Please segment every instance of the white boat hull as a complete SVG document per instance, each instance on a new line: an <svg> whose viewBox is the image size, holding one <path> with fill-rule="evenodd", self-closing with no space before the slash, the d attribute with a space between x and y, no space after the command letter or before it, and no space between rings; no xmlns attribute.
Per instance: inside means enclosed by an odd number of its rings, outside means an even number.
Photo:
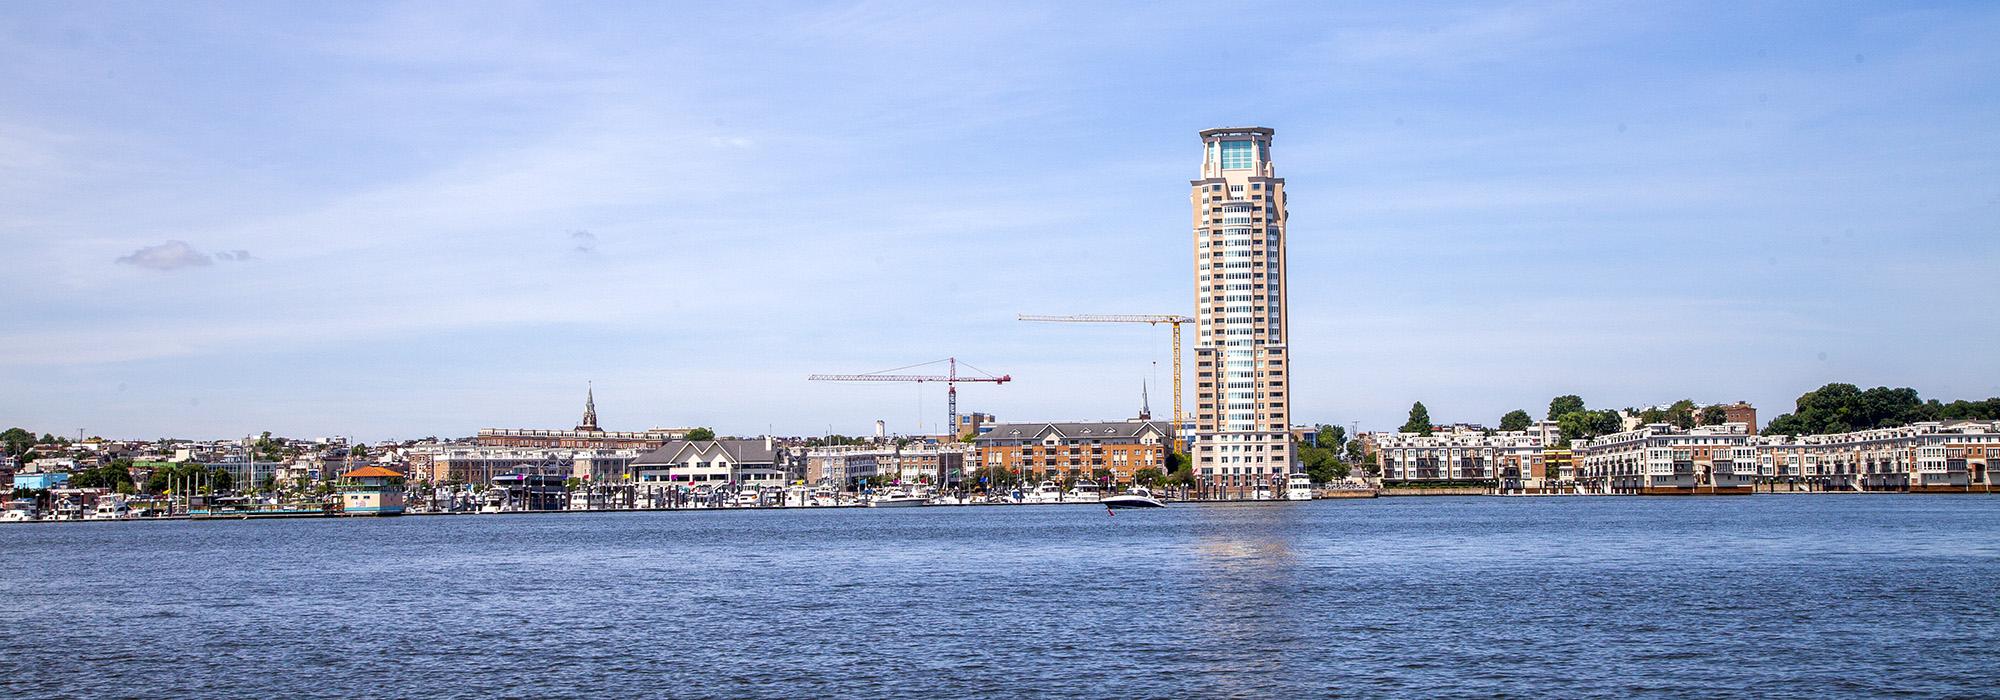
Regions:
<svg viewBox="0 0 2000 700"><path fill-rule="evenodd" d="M1160 508L1165 506L1165 504L1151 497L1138 495L1124 494L1101 499L1100 503L1108 508L1115 509Z"/></svg>

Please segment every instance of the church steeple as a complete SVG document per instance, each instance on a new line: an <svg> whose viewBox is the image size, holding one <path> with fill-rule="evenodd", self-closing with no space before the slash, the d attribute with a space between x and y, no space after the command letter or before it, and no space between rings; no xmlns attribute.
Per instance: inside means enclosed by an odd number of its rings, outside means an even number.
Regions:
<svg viewBox="0 0 2000 700"><path fill-rule="evenodd" d="M1142 405L1139 416L1139 420L1150 420L1151 418L1148 390L1146 381L1142 379Z"/></svg>
<svg viewBox="0 0 2000 700"><path fill-rule="evenodd" d="M586 404L581 424L574 429L578 431L601 432L599 426L594 404L594 387L587 386L587 395Z"/></svg>

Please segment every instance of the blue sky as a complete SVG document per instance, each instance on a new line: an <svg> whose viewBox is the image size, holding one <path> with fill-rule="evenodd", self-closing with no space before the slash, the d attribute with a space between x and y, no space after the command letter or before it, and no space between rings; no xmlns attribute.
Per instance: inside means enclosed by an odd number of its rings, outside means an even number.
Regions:
<svg viewBox="0 0 2000 700"><path fill-rule="evenodd" d="M346 434L371 439L469 434L481 426L567 427L589 381L607 429L709 424L728 434L863 432L879 417L901 432L942 422L943 390L927 385L806 383L806 373L871 371L955 355L1016 382L965 387L960 407L1023 420L1129 417L1143 379L1164 414L1170 355L1165 330L1017 323L1016 312L1187 312L1192 302L1186 183L1198 169L1200 128L1258 123L1278 130L1273 159L1290 186L1295 419L1391 428L1415 399L1440 420L1484 421L1573 392L1597 406L1750 399L1768 418L1825 381L1911 386L1937 399L2000 395L1994 303L2000 246L2000 4L1262 4L1217 14L1213 3L544 5L485 3L10 3L0 6L0 224L10 263L0 281L10 323L0 347L0 424L128 437Z"/></svg>

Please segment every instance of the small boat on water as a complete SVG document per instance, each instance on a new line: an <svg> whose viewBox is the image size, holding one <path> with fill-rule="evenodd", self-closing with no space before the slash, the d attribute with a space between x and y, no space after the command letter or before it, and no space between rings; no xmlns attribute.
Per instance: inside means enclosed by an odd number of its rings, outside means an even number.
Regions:
<svg viewBox="0 0 2000 700"><path fill-rule="evenodd" d="M1135 487L1123 493L1104 498L1100 502L1108 508L1113 509L1162 508L1165 504L1153 497L1149 489L1142 487Z"/></svg>
<svg viewBox="0 0 2000 700"><path fill-rule="evenodd" d="M868 507L881 508L910 507L925 506L929 504L929 497L908 491L898 491L878 494L869 500Z"/></svg>

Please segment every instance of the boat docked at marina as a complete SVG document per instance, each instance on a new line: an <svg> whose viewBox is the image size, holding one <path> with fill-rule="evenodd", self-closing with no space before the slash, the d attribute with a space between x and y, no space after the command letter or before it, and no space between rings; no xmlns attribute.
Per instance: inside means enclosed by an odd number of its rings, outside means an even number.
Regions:
<svg viewBox="0 0 2000 700"><path fill-rule="evenodd" d="M1294 501L1306 501L1314 499L1311 480L1307 474L1294 474L1289 477L1285 494L1285 500Z"/></svg>
<svg viewBox="0 0 2000 700"><path fill-rule="evenodd" d="M31 499L16 499L6 504L4 510L0 510L0 523L33 522L38 521L40 517L36 502Z"/></svg>
<svg viewBox="0 0 2000 700"><path fill-rule="evenodd" d="M1064 495L1064 501L1069 502L1078 502L1089 503L1101 501L1103 495L1101 489L1095 481L1088 479L1080 479L1073 486L1071 490Z"/></svg>
<svg viewBox="0 0 2000 700"><path fill-rule="evenodd" d="M929 505L929 498L922 494L907 490L879 493L872 497L868 503L868 507L879 508L916 507Z"/></svg>
<svg viewBox="0 0 2000 700"><path fill-rule="evenodd" d="M132 518L130 507L123 496L114 494L108 494L98 499L88 519L93 520L124 520Z"/></svg>
<svg viewBox="0 0 2000 700"><path fill-rule="evenodd" d="M1042 480L1034 490L1024 495L1022 503L1061 503L1063 494L1061 488L1054 480Z"/></svg>
<svg viewBox="0 0 2000 700"><path fill-rule="evenodd" d="M1132 488L1123 493L1103 498L1100 502L1108 508L1114 509L1160 508L1166 505L1154 497L1149 489L1142 486Z"/></svg>

